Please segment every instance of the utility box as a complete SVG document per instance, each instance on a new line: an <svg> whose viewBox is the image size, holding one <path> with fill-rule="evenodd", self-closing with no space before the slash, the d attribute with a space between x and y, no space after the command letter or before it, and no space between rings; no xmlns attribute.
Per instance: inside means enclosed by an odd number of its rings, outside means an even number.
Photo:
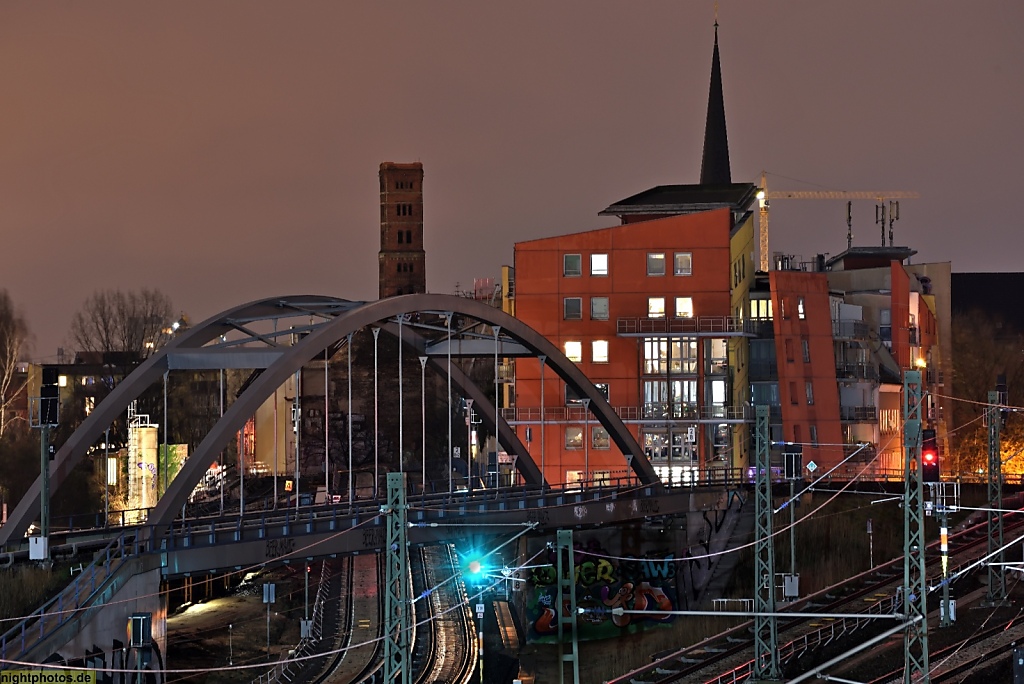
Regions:
<svg viewBox="0 0 1024 684"><path fill-rule="evenodd" d="M956 622L956 600L952 599L949 602L949 622ZM943 601L940 601L939 605L940 607L940 619L945 620L945 606Z"/></svg>
<svg viewBox="0 0 1024 684"><path fill-rule="evenodd" d="M313 619L301 619L300 622L300 638L305 639L312 638L312 631Z"/></svg>
<svg viewBox="0 0 1024 684"><path fill-rule="evenodd" d="M40 536L38 537L30 537L29 542L30 560L46 560L49 558L48 553L48 538Z"/></svg>
<svg viewBox="0 0 1024 684"><path fill-rule="evenodd" d="M795 599L799 597L799 574L783 574L783 596L787 599Z"/></svg>
<svg viewBox="0 0 1024 684"><path fill-rule="evenodd" d="M783 447L784 470L784 476L786 480L799 480L803 478L802 450L802 446L798 445L787 445Z"/></svg>

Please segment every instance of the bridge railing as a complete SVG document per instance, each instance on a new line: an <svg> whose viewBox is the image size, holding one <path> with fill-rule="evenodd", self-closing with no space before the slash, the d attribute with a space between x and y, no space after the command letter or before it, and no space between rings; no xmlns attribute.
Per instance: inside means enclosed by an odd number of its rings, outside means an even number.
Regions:
<svg viewBox="0 0 1024 684"><path fill-rule="evenodd" d="M129 542L123 534L110 541L90 565L82 569L60 594L23 619L16 625L0 636L0 659L19 659L37 644L72 619L77 612L107 598L106 594L112 593L106 584L138 550L137 546L129 550Z"/></svg>

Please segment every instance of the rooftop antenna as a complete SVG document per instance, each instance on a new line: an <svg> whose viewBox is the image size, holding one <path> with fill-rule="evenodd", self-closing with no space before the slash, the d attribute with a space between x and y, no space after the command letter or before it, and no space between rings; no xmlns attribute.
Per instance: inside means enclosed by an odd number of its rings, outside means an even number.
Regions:
<svg viewBox="0 0 1024 684"><path fill-rule="evenodd" d="M893 225L895 221L899 220L899 201L894 201L890 200L889 205L889 246L892 247L894 238Z"/></svg>
<svg viewBox="0 0 1024 684"><path fill-rule="evenodd" d="M886 210L886 206L883 199L880 204L876 204L876 225L881 224L881 246L885 247Z"/></svg>
<svg viewBox="0 0 1024 684"><path fill-rule="evenodd" d="M852 248L852 201L847 201L847 220L848 232L847 234L848 250Z"/></svg>

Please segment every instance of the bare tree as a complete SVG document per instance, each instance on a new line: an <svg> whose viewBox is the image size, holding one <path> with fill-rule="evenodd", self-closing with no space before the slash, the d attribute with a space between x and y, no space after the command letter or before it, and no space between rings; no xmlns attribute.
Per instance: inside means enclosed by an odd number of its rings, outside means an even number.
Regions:
<svg viewBox="0 0 1024 684"><path fill-rule="evenodd" d="M71 339L77 350L95 352L133 352L144 358L167 342L173 311L171 300L161 290L143 289L137 291L105 290L98 291L89 296L72 320L70 333Z"/></svg>
<svg viewBox="0 0 1024 684"><path fill-rule="evenodd" d="M27 383L27 374L19 373L18 364L26 350L29 336L27 325L22 314L15 309L9 294L6 290L0 290L0 438L12 423L20 418L11 408L24 390Z"/></svg>

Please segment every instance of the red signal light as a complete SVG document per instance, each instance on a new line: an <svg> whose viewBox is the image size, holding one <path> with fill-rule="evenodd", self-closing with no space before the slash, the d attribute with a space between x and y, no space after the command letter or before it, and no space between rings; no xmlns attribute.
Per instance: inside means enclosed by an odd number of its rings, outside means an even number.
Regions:
<svg viewBox="0 0 1024 684"><path fill-rule="evenodd" d="M937 462L937 455L935 452L927 451L928 452L923 452L922 456L923 460L926 464L932 464Z"/></svg>

